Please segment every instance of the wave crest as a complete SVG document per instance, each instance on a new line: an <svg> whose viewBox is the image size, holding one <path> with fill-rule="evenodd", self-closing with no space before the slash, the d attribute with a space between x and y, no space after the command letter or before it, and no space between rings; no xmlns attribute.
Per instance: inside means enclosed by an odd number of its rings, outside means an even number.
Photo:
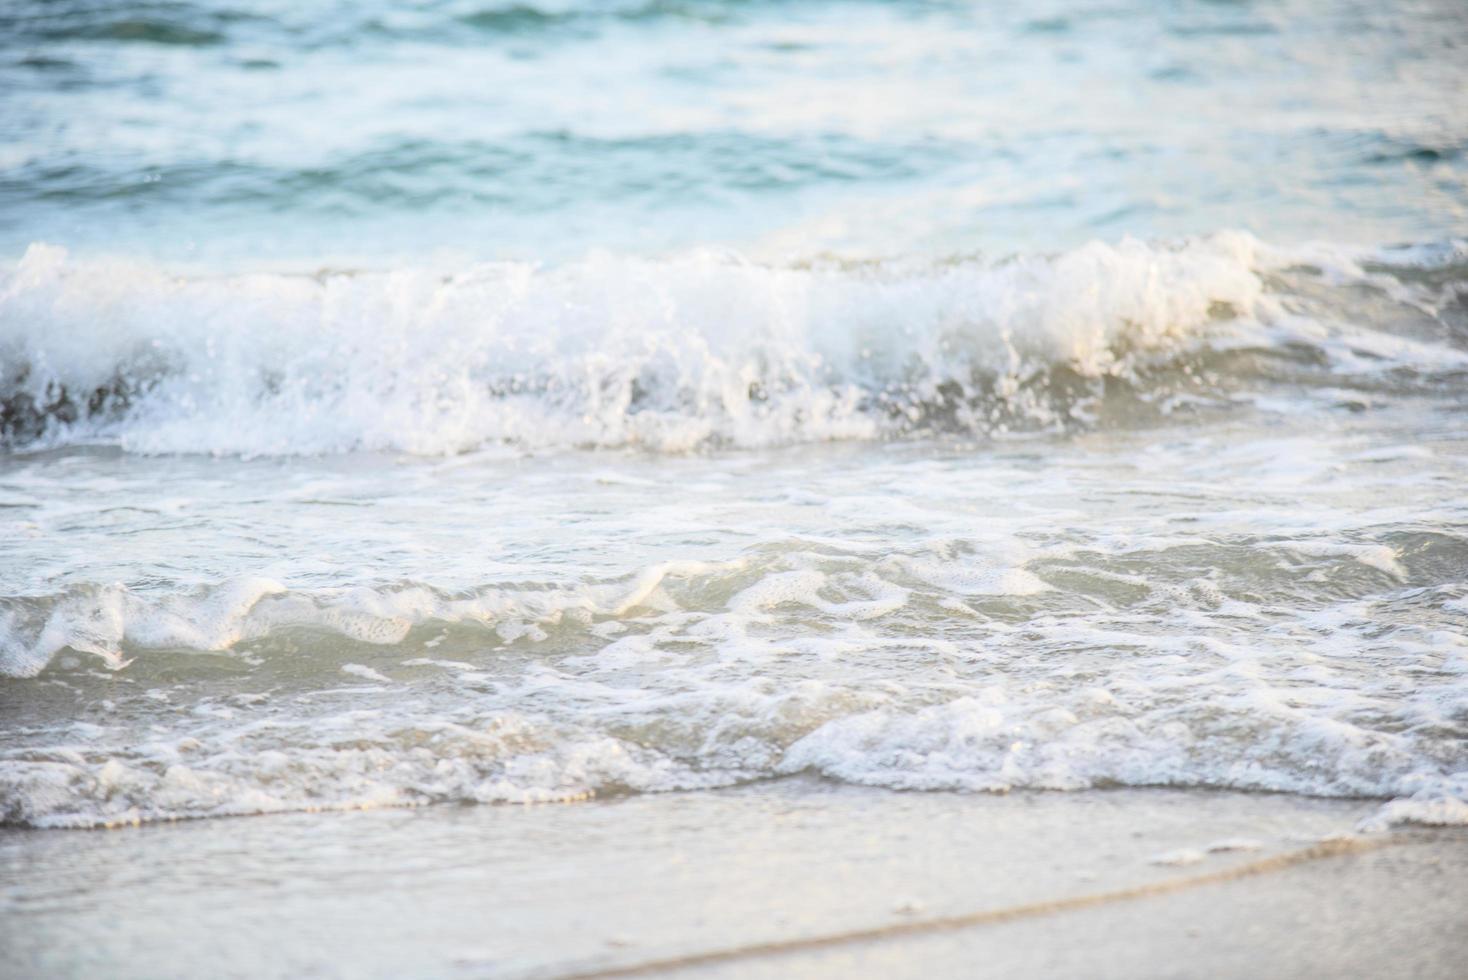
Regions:
<svg viewBox="0 0 1468 980"><path fill-rule="evenodd" d="M10 446L107 440L134 451L288 454L381 450L443 455L498 441L530 446L638 446L664 451L952 432L983 435L996 429L1086 426L1122 396L1137 401L1202 383L1186 356L1255 346L1284 356L1294 344L1327 348L1340 331L1299 316L1276 273L1286 260L1244 233L1223 233L1170 246L1096 243L1055 256L850 264L828 261L773 267L712 251L659 260L599 255L559 268L500 261L449 273L420 267L371 273L269 274L186 278L124 260L77 261L59 247L35 244L0 282L0 435ZM1441 367L1439 344L1407 355ZM1390 275L1354 269L1354 279L1377 285ZM1427 287L1391 279L1402 290ZM1404 351L1394 340L1386 360Z"/></svg>

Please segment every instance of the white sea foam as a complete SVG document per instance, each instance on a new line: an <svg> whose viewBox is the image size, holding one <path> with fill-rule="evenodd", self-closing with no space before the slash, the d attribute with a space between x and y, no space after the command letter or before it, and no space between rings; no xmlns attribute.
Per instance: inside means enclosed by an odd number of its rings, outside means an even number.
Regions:
<svg viewBox="0 0 1468 980"><path fill-rule="evenodd" d="M1442 826L1468 826L1468 769L1445 776L1428 776L1414 781L1403 787L1404 795L1383 805L1376 813L1362 821L1359 829L1378 832L1399 825Z"/></svg>
<svg viewBox="0 0 1468 980"><path fill-rule="evenodd" d="M500 440L527 445L637 445L673 451L711 442L741 445L873 437L932 427L984 431L1001 424L1082 424L1094 416L1097 378L1131 378L1139 368L1208 346L1318 344L1348 373L1408 364L1428 370L1466 362L1444 346L1285 313L1264 275L1291 260L1245 235L1229 232L1175 246L1095 243L1061 255L985 262L767 266L708 251L660 261L599 255L562 267L495 262L449 272L421 267L374 273L181 278L157 267L124 260L74 260L60 247L36 244L0 281L0 391L12 417L12 440L43 436L49 443L101 439L138 451L286 454L379 448L437 455ZM1048 386L1055 371L1080 381L1083 391Z"/></svg>
<svg viewBox="0 0 1468 980"><path fill-rule="evenodd" d="M1465 822L1462 785L1411 794L1425 769L1407 754L1377 770L1343 780L1358 732L1324 739L1300 732L1268 734L1262 718L1254 737L1286 746L1283 757L1246 749L1247 742L1207 746L1197 742L1171 753L1163 743L1178 740L1177 725L1156 713L1093 712L1090 718L1032 701L1014 687L925 709L893 707L862 713L861 704L893 699L890 693L865 697L815 682L695 687L696 693L623 691L616 699L603 683L559 680L556 697L587 706L593 717L503 709L486 713L419 699L395 685L394 702L334 713L216 705L187 734L148 732L131 745L117 743L126 722L73 730L70 741L0 753L0 816L9 821L57 827L307 809L419 805L438 802L548 802L619 793L698 789L809 769L838 779L897 789L979 790L1076 789L1112 785L1242 788L1344 796L1406 794L1362 826L1369 831L1404 822L1441 824ZM526 704L544 703L549 676L532 675L510 690ZM387 678L366 665L347 663L342 670L383 685ZM1247 841L1210 844L1209 851L1248 847ZM596 716L621 718L611 731L594 720ZM333 691L322 690L312 700L331 703ZM1202 694L1203 708L1220 703ZM1229 761L1240 750L1252 758Z"/></svg>
<svg viewBox="0 0 1468 980"><path fill-rule="evenodd" d="M431 455L243 459L85 450L8 454L0 471L0 664L7 723L0 739L0 819L48 827L312 808L545 800L705 787L801 773L899 790L1074 790L1121 785L1240 789L1379 799L1373 826L1460 819L1464 768L1465 460L1458 416L1461 312L1429 295L1452 268L1305 270L1245 237L1223 236L1164 248L1133 243L999 263L761 266L712 253L658 261L599 258L551 270L500 264L462 272L184 279L36 251L4 287L8 421L17 426L17 399L121 381L127 405L52 427L39 443L98 438L135 448L290 454L365 447L419 449ZM764 443L975 428L988 417L1046 425L1075 409L1099 430L1059 439L918 442L681 454L484 451L441 459L431 454L501 437L527 445ZM1119 405L1188 386L1220 405L1252 400L1259 410L1112 427ZM1415 338L1403 349L1370 338L1395 331Z"/></svg>
<svg viewBox="0 0 1468 980"><path fill-rule="evenodd" d="M246 641L304 629L370 645L400 645L415 625L432 622L475 626L495 631L504 641L545 638L540 627L572 620L586 626L593 617L619 617L647 601L667 577L713 572L720 566L697 562L673 562L654 565L625 581L531 588L486 588L462 595L414 585L378 590L360 587L293 591L270 579L245 578L203 592L152 597L137 594L120 585L79 588L56 596L5 600L0 605L0 675L34 677L62 648L95 655L114 670L127 666L124 648L147 650L225 651Z"/></svg>
<svg viewBox="0 0 1468 980"><path fill-rule="evenodd" d="M0 749L0 799L5 819L48 827L329 807L404 806L447 801L550 801L613 793L690 789L799 773L900 790L1075 790L1116 785L1215 787L1391 800L1365 829L1405 822L1452 823L1464 819L1463 757L1451 722L1468 676L1443 658L1459 648L1418 624L1412 609L1348 601L1304 630L1220 611L1190 614L1192 637L1159 626L1188 613L1191 597L1157 590L1161 619L1146 604L1063 619L1044 612L1055 588L1012 590L1001 618L939 602L1001 601L963 567L1014 561L1013 553L948 553L955 574L927 582L909 577L910 560L879 559L863 571L839 556L794 552L753 561L662 564L614 581L561 587L546 582L447 595L427 587L296 591L268 581L244 580L208 593L151 599L114 588L58 600L39 633L53 644L82 601L101 601L107 613L77 619L72 650L94 649L119 670L105 710L75 724L64 716L25 728ZM223 650L280 678L264 692L189 693L189 676L160 657L183 639ZM1388 653L1404 662L1443 666L1408 698L1371 663ZM65 688L99 683L82 663L46 675ZM425 658L423 624L450 654ZM32 645L11 663L29 670L39 656ZM169 727L137 727L135 719L157 717ZM374 684L339 686L342 673ZM1247 846L1221 840L1210 851Z"/></svg>
<svg viewBox="0 0 1468 980"><path fill-rule="evenodd" d="M342 666L342 672L368 680L391 684L391 679L378 671L365 665L353 663L347 663Z"/></svg>

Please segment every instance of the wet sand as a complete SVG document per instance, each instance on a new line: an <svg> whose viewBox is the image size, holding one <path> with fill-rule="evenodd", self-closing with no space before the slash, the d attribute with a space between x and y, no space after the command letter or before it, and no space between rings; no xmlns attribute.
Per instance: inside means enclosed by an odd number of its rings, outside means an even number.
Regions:
<svg viewBox="0 0 1468 980"><path fill-rule="evenodd" d="M1455 975L1468 949L1462 908L1468 893L1468 836L1459 830L1353 834L1377 803L1257 794L1140 790L990 795L893 793L800 778L714 792L639 796L564 805L447 807L212 820L92 832L6 830L0 839L0 972L7 976L282 976L557 977L611 975L746 976L1023 976Z"/></svg>

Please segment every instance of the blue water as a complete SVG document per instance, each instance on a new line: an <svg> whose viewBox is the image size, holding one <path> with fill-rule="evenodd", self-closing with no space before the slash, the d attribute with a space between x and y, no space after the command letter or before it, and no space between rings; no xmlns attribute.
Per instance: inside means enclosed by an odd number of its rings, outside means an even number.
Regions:
<svg viewBox="0 0 1468 980"><path fill-rule="evenodd" d="M1359 245L1438 241L1468 230L1468 7L1457 0L1406 2L1062 2L594 0L291 3L278 0L131 3L13 0L0 11L0 254L17 258L31 241L215 267L388 265L435 256L562 261L595 249L659 254L709 244L769 257L995 254L1069 248L1090 239L1173 237L1240 227L1278 244L1320 240Z"/></svg>

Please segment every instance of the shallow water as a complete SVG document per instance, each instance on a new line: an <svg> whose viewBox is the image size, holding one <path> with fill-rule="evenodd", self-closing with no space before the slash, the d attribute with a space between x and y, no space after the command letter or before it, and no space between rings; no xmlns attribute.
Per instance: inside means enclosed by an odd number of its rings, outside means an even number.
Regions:
<svg viewBox="0 0 1468 980"><path fill-rule="evenodd" d="M12 4L0 25L0 250L0 821L52 828L294 810L540 800L711 788L801 773L904 791L1161 786L1261 790L1378 801L1370 826L1468 819L1468 114L1462 110L1468 26L1460 4L1146 3L1000 11L982 4L848 2L362 6L299 13L287 4Z"/></svg>
<svg viewBox="0 0 1468 980"><path fill-rule="evenodd" d="M1461 797L1468 548L1468 444L1455 413L1417 405L1359 413L1329 408L1305 425L1283 417L973 446L924 443L658 457L637 453L230 460L72 450L12 458L0 483L15 563L5 578L9 674L4 690L6 797L9 819L54 826L288 809L482 800L541 800L730 784L800 771L903 789L1182 785L1392 798L1418 795L1420 815L1450 814Z"/></svg>

